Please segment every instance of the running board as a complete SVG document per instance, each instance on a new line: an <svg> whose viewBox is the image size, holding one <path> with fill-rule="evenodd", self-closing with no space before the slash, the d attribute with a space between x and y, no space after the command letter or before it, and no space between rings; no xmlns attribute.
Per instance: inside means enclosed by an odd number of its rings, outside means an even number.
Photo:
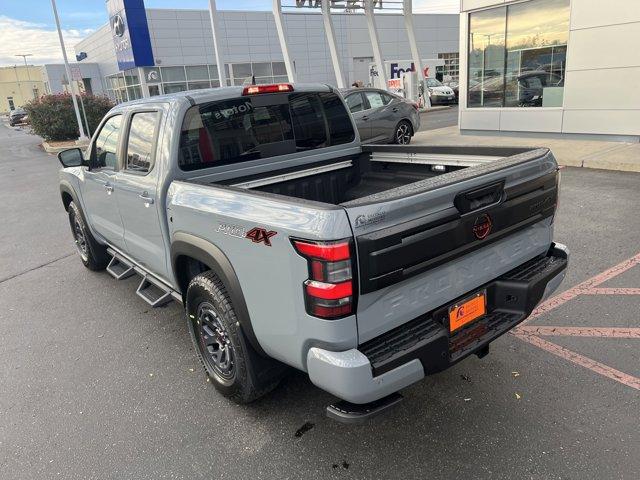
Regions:
<svg viewBox="0 0 640 480"><path fill-rule="evenodd" d="M160 307L173 300L172 293L169 289L155 282L149 277L147 275L143 275L142 279L135 293L152 307Z"/></svg>
<svg viewBox="0 0 640 480"><path fill-rule="evenodd" d="M132 276L135 272L134 266L128 263L117 255L113 255L113 256L106 269L109 274L113 276L117 280L122 280Z"/></svg>
<svg viewBox="0 0 640 480"><path fill-rule="evenodd" d="M396 392L378 400L365 404L355 404L342 400L330 405L326 409L327 417L342 423L351 424L362 424L374 416L378 415L402 401L404 397L400 394Z"/></svg>

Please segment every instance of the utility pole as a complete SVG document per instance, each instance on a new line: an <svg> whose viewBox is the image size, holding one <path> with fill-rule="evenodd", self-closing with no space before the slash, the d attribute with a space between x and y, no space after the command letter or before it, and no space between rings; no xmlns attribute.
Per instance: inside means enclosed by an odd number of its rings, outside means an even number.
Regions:
<svg viewBox="0 0 640 480"><path fill-rule="evenodd" d="M27 61L27 57L33 56L33 54L16 54L15 56L24 58L23 59L27 74L27 78L29 83L31 82L29 69L28 66ZM34 93L32 89L32 94L34 99L36 98Z"/></svg>
<svg viewBox="0 0 640 480"><path fill-rule="evenodd" d="M22 93L21 88L19 77L17 71L17 65L14 64L14 72L16 79L18 94L22 97ZM23 97L22 99L23 101L23 102L27 100Z"/></svg>
<svg viewBox="0 0 640 480"><path fill-rule="evenodd" d="M62 33L55 0L51 0L52 7L55 19L57 30L62 51L66 74L69 81L73 105L79 129L80 136L79 140L87 140L87 137L85 133L80 114L74 88L73 87L73 83L70 79L72 78Z"/></svg>

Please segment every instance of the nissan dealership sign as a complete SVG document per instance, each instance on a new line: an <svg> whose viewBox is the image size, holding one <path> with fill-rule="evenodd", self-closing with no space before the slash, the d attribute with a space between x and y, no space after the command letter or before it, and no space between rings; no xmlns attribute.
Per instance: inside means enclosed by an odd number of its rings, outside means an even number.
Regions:
<svg viewBox="0 0 640 480"><path fill-rule="evenodd" d="M143 0L107 0L107 9L109 14L111 31L119 70L125 70L140 66L154 66L154 61L145 9Z"/></svg>

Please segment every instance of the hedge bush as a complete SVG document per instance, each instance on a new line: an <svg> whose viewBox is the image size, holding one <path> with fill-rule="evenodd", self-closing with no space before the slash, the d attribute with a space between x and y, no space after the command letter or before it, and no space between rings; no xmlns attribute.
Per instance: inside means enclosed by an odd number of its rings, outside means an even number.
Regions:
<svg viewBox="0 0 640 480"><path fill-rule="evenodd" d="M31 101L23 106L29 116L29 121L33 132L48 141L56 141L78 139L79 133L71 96L69 93L45 95ZM114 106L113 102L106 96L83 95L82 98L90 130L93 133L106 113ZM81 105L78 105L85 129L84 118Z"/></svg>

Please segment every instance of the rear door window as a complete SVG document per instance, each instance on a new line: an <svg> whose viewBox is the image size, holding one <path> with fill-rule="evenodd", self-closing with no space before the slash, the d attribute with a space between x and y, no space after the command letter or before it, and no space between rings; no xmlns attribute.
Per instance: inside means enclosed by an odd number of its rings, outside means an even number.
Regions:
<svg viewBox="0 0 640 480"><path fill-rule="evenodd" d="M366 91L365 95L369 103L371 108L379 108L385 105L386 104L383 100L383 99L382 95L378 92L370 91Z"/></svg>
<svg viewBox="0 0 640 480"><path fill-rule="evenodd" d="M340 97L334 93L293 93L287 94L250 96L193 106L186 112L181 131L179 155L179 167L183 170L193 170L289 154L305 150L352 142L355 137L350 116Z"/></svg>
<svg viewBox="0 0 640 480"><path fill-rule="evenodd" d="M153 164L154 142L156 134L159 116L159 112L142 112L140 113L134 113L131 120L129 132L127 140L127 146L125 159L125 170L140 173L148 173L151 169Z"/></svg>

